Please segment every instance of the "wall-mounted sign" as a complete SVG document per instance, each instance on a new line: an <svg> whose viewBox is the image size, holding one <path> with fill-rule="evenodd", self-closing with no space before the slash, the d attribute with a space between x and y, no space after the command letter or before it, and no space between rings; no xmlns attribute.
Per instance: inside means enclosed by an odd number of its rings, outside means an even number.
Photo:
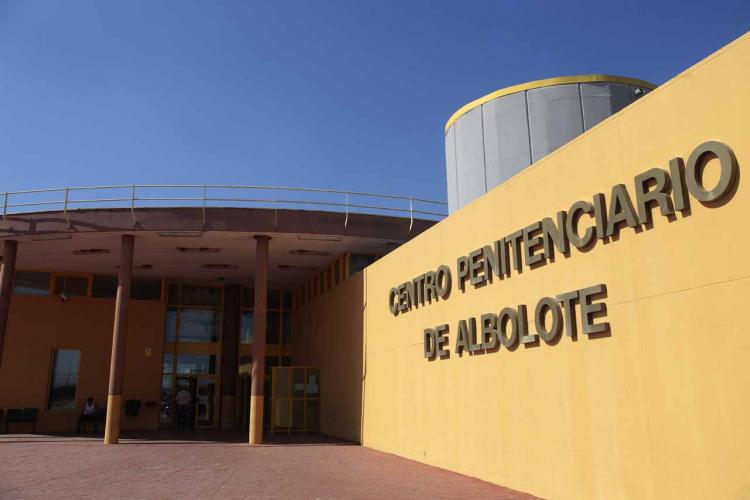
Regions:
<svg viewBox="0 0 750 500"><path fill-rule="evenodd" d="M690 214L691 197L704 205L712 208L720 206L736 192L739 168L737 160L729 145L716 141L707 141L695 148L684 162L679 156L670 160L668 169L652 168L634 177L631 196L626 184L617 184L611 188L609 199L602 193L595 193L590 200L581 200L549 217L539 220L457 258L455 283L463 293L468 285L476 288L520 274L527 268L532 270L554 262L556 252L567 257L574 246L578 251L590 251L598 241L615 240L623 227L650 229L653 223L652 210L658 207L661 216L673 219L677 210L685 217ZM489 313L458 321L455 352L488 350L543 340L551 344L558 338L564 321L569 335L575 334L571 327L575 312L574 303L578 303L583 334L596 334L602 328L609 329L608 323L594 324L592 317L606 311L606 304L584 303L599 294L606 294L606 285L600 285L541 299L534 307L533 323L537 334L528 333L528 306L506 307L499 314ZM454 280L449 265L441 265L434 271L429 271L391 288L388 295L389 310L395 316L449 298ZM447 324L424 330L425 356L429 359L447 357ZM716 184L709 188L704 185L703 170L710 159L718 159L719 173ZM601 306L603 310L589 311L589 307ZM551 317L549 328L546 317Z"/></svg>
<svg viewBox="0 0 750 500"><path fill-rule="evenodd" d="M579 324L582 333L589 335L607 335L609 331L609 323L596 320L606 316L607 308L603 301L607 293L606 287L603 283L593 286L560 294L553 297L544 297L538 300L531 310L532 318L529 317L529 308L524 304L513 307L504 307L498 313L490 312L458 321L454 352L458 354L483 352L488 353L497 351L502 347L512 351L520 344L536 344L541 340L552 346L558 342L563 331L570 337L576 337ZM448 341L449 324L444 324L433 328L424 329L424 355L426 359L449 358Z"/></svg>

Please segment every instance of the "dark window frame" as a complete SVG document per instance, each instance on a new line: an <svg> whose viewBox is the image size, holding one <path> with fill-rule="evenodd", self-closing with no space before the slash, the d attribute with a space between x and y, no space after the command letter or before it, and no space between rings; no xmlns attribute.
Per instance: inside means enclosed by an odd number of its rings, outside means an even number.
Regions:
<svg viewBox="0 0 750 500"><path fill-rule="evenodd" d="M13 295L26 296L49 296L52 285L53 273L45 271L17 270L14 275L13 291ZM25 293L18 290L18 280L19 274L32 275L46 275L47 281L46 289L29 288L29 290L39 290L41 293Z"/></svg>
<svg viewBox="0 0 750 500"><path fill-rule="evenodd" d="M50 353L50 357L48 373L47 388L45 407L47 411L56 412L72 412L76 411L78 395L82 355L82 350L77 348L65 347L53 347ZM57 354L61 351L76 351L78 355L76 370L75 388L72 400L72 405L69 407L52 408L53 386L55 375L55 371L57 359Z"/></svg>

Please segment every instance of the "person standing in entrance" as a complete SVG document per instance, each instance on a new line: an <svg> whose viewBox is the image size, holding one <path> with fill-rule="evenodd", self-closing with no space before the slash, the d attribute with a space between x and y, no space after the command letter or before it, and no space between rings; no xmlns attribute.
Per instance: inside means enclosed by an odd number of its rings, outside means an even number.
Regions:
<svg viewBox="0 0 750 500"><path fill-rule="evenodd" d="M176 393L175 401L177 408L177 426L178 430L185 430L186 428L190 402L191 402L191 395L187 390L183 388Z"/></svg>

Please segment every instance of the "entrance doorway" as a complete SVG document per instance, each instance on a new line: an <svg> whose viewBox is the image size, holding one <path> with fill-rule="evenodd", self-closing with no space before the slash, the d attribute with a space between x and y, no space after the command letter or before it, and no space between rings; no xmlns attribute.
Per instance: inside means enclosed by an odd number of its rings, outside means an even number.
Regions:
<svg viewBox="0 0 750 500"><path fill-rule="evenodd" d="M186 427L191 429L213 427L215 424L215 401L217 392L216 389L216 379L211 376L179 375L176 377L175 394L184 389L190 394L190 399L191 403L186 418ZM177 425L176 418L174 424Z"/></svg>
<svg viewBox="0 0 750 500"><path fill-rule="evenodd" d="M177 376L176 381L176 387L175 394L179 393L180 391L185 390L190 394L190 399L191 403L188 407L187 413L185 416L185 427L192 430L195 426L195 422L196 390L196 377L188 376ZM176 414L174 423L175 427L179 427L179 422L177 421L179 418Z"/></svg>
<svg viewBox="0 0 750 500"><path fill-rule="evenodd" d="M162 377L160 427L173 428L177 425L175 397L180 390L187 390L191 397L190 410L187 416L186 428L213 428L218 426L222 344L223 287L219 286L169 283L167 287L167 300Z"/></svg>
<svg viewBox="0 0 750 500"><path fill-rule="evenodd" d="M196 427L214 427L216 410L215 403L217 394L216 385L216 379L212 377L198 377L196 390L197 394L195 401Z"/></svg>

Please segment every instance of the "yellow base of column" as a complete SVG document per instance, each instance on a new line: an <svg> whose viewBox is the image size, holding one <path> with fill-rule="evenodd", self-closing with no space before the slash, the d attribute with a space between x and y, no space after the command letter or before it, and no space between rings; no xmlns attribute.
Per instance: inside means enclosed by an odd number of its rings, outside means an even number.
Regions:
<svg viewBox="0 0 750 500"><path fill-rule="evenodd" d="M118 444L120 435L120 425L121 415L122 395L109 395L107 401L106 426L105 425L104 443L105 445L114 444Z"/></svg>
<svg viewBox="0 0 750 500"><path fill-rule="evenodd" d="M263 444L263 412L264 400L263 396L251 396L250 405L249 443L250 444Z"/></svg>

